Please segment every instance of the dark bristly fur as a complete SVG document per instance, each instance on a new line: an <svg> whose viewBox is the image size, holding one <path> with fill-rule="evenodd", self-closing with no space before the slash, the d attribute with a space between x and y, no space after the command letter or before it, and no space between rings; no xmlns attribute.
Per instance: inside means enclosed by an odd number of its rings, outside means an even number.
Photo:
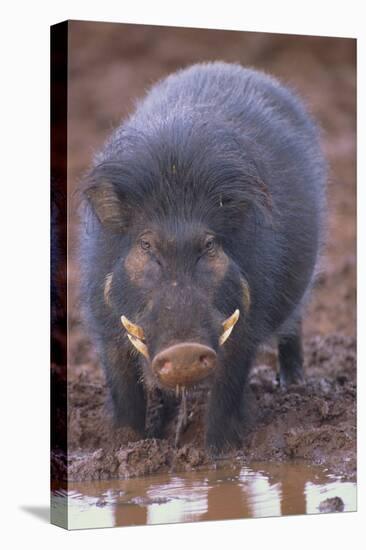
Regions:
<svg viewBox="0 0 366 550"><path fill-rule="evenodd" d="M321 241L325 172L316 126L297 97L274 79L262 73L235 65L216 62L196 65L178 72L156 84L138 105L134 114L116 130L96 158L84 191L87 198L81 239L83 291L87 319L105 369L117 422L145 432L146 408L150 393L159 392L159 417L156 421L156 431L149 422L148 435L162 436L165 417L171 404L171 396L156 380L147 361L132 348L119 319L122 314L143 328L151 357L172 343L190 341L206 344L218 353L218 365L212 378L206 418L206 446L217 453L239 442L243 426L245 383L258 346L275 333L279 335L281 381L285 384L302 380L301 307L312 280ZM238 307L242 315L223 348L218 345L222 323ZM107 274L112 276L108 304L103 293ZM249 285L250 307L247 314L242 281ZM207 245L207 234L214 237L214 244Z"/></svg>

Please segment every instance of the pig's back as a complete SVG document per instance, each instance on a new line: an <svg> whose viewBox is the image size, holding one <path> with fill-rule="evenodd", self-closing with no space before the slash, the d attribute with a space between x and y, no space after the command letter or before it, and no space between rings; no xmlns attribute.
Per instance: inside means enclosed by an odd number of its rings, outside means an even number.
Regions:
<svg viewBox="0 0 366 550"><path fill-rule="evenodd" d="M199 117L222 117L225 121L243 129L248 134L257 134L264 130L269 131L278 125L287 125L287 132L291 126L295 131L300 129L311 135L317 134L315 128L302 104L293 93L274 78L262 72L237 65L220 62L215 62L194 65L176 72L154 85L144 99L138 104L138 108L132 119L135 124L149 123L155 116L162 120L168 120L183 114Z"/></svg>
<svg viewBox="0 0 366 550"><path fill-rule="evenodd" d="M129 122L131 126L145 134L154 133L156 127L179 128L185 127L194 134L196 128L205 121L208 133L216 127L225 126L228 131L227 135L245 148L253 145L254 160L267 172L266 183L272 195L274 206L280 214L285 204L292 200L305 202L313 211L315 225L320 222L324 200L325 165L320 149L318 128L302 102L294 92L267 74L235 64L215 62L194 65L176 72L154 85L147 95L138 105Z"/></svg>
<svg viewBox="0 0 366 550"><path fill-rule="evenodd" d="M224 126L238 143L243 142L243 148L252 143L256 154L273 177L269 177L267 183L276 200L276 194L294 192L298 198L301 188L297 189L296 183L301 181L296 177L291 177L293 171L303 174L301 180L307 180L306 188L302 189L308 199L319 205L323 202L322 183L324 179L324 162L320 153L318 128L300 100L294 92L272 77L262 72L235 64L215 62L194 65L176 72L154 85L144 99L138 104L135 112L129 120L128 125L145 134L154 133L158 127L182 128L193 133L200 124L206 123L208 133L216 127ZM286 180L279 187L277 179L281 172L289 174ZM283 201L280 195L277 200Z"/></svg>

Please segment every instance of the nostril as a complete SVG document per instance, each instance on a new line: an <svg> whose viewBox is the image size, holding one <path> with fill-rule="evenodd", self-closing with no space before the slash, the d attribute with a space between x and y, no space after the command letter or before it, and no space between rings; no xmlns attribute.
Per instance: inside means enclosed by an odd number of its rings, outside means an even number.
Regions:
<svg viewBox="0 0 366 550"><path fill-rule="evenodd" d="M209 357L206 355L201 355L199 358L199 362L204 366L206 367L210 365L211 361Z"/></svg>
<svg viewBox="0 0 366 550"><path fill-rule="evenodd" d="M173 368L173 365L171 361L167 360L163 360L158 364L158 368L159 372L164 374L164 372L167 372Z"/></svg>

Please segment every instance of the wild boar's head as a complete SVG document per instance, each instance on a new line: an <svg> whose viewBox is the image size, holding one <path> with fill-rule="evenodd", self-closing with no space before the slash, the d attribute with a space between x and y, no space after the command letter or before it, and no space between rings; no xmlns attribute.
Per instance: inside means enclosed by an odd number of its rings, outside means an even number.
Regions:
<svg viewBox="0 0 366 550"><path fill-rule="evenodd" d="M220 369L221 359L239 337L250 311L251 293L249 283L235 261L238 231L261 210L266 210L268 203L266 189L254 167L247 164L236 166L231 156L223 159L213 153L207 158L207 151L197 160L197 154L185 151L187 157L194 155L196 164L184 163L180 157L170 155L168 159L156 159L151 151L142 150L137 161L136 152L133 161L105 161L95 168L85 191L95 223L99 224L99 238L103 244L108 267L101 282L104 305L119 325L121 332L141 358L145 379L152 384L171 389L194 385Z"/></svg>

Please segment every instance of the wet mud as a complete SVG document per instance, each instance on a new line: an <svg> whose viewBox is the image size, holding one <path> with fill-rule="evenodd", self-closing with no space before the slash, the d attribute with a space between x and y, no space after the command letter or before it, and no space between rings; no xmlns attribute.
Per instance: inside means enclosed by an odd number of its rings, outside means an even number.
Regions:
<svg viewBox="0 0 366 550"><path fill-rule="evenodd" d="M326 466L334 473L345 479L354 480L356 475L356 428L355 424L356 404L356 359L354 338L334 334L330 336L312 338L306 343L305 356L307 379L304 385L291 387L285 390L278 386L276 374L276 356L274 351L268 350L262 354L250 377L250 390L247 396L250 420L242 448L219 461L213 460L206 454L203 444L203 425L207 390L188 394L188 411L189 423L177 448L175 442L177 415L168 425L165 439L141 439L130 429L115 429L109 411L106 385L97 364L82 363L68 382L68 418L69 452L67 462L69 480L90 480L138 477L164 472L178 472L226 467L231 464L242 465L260 461L285 462L302 459L314 464ZM55 477L62 478L66 473L66 457L59 453L53 464Z"/></svg>
<svg viewBox="0 0 366 550"><path fill-rule="evenodd" d="M67 380L68 417L67 421L68 457L55 448L52 461L53 478L73 481L123 479L149 475L233 467L243 467L255 462L291 464L298 460L328 468L331 473L347 481L356 481L356 209L355 154L355 44L347 40L220 32L213 35L206 31L144 27L123 31L112 25L74 24L70 37L69 159L69 187L72 194L89 164L93 151L99 147L112 128L132 109L133 103L154 80L178 68L197 61L219 59L238 62L271 72L297 89L321 125L323 146L329 165L328 206L326 239L316 284L305 314L304 331L306 384L283 390L278 385L276 375L276 352L270 345L259 354L250 379L250 388L247 396L250 420L242 447L219 464L208 457L204 450L202 425L205 413L206 390L188 395L189 423L177 449L174 444L176 419L172 420L163 440L140 440L132 430L112 428L104 376L83 325L78 298L77 210L71 209L69 279L70 304L69 317L69 354ZM56 381L64 375L54 363L53 376Z"/></svg>

